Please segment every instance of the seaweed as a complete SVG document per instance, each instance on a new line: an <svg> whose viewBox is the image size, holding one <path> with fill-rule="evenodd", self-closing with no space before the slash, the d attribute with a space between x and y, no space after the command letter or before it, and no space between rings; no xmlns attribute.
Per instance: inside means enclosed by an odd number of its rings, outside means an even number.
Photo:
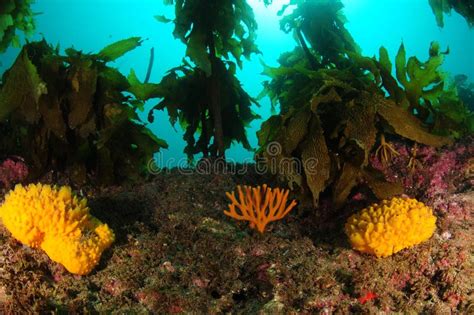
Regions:
<svg viewBox="0 0 474 315"><path fill-rule="evenodd" d="M20 41L16 31L19 30L23 32L26 36L31 36L35 29L34 14L31 9L31 5L35 0L2 0L0 4L0 53L5 51L11 44L15 47L20 47Z"/></svg>
<svg viewBox="0 0 474 315"><path fill-rule="evenodd" d="M346 19L341 10L344 6L340 0L292 0L290 4L284 5L278 14L282 15L290 5L297 5L293 12L283 17L280 23L281 29L286 32L293 31L296 38L304 50L313 69L318 65L325 65L332 62L338 63L345 59L344 54L351 52L360 52L359 48L345 26ZM307 48L308 43L313 50L314 54Z"/></svg>
<svg viewBox="0 0 474 315"><path fill-rule="evenodd" d="M474 118L473 114L465 104L458 94L463 91L461 87L450 83L450 78L447 73L443 73L440 69L445 55L449 53L449 49L445 52L441 52L438 42L431 42L428 61L422 62L414 56L407 59L405 49L402 42L396 57L396 80L391 74L391 64L388 59L386 49L381 46L378 64L383 81L383 86L388 92L389 98L393 100L403 109L408 109L405 113L400 110L391 116L398 119L399 129L404 128L405 121L414 119L406 115L414 116L425 124L431 133L456 138L473 133ZM438 146L430 140L424 141L418 138L422 134L400 134L405 137L425 144ZM393 123L397 123L392 119L392 127L397 128Z"/></svg>
<svg viewBox="0 0 474 315"><path fill-rule="evenodd" d="M167 146L165 142L152 134L146 127L147 122L140 121L136 111L144 105L139 99L124 95L131 87L127 80L117 69L107 66L107 62L112 61L140 45L141 40L135 37L109 45L97 54L87 54L71 48L67 49L64 56L59 54L59 49L51 46L44 40L25 45L11 68L5 72L0 92L0 126L3 135L0 141L0 150L10 155L22 155L31 167L31 173L34 178L40 176L51 170L66 172L75 183L83 183L89 175L96 175L101 184L131 180L145 172L147 164L159 148Z"/></svg>
<svg viewBox="0 0 474 315"><path fill-rule="evenodd" d="M267 86L280 86L276 83L284 80L287 85L280 91L276 89L270 90L281 102L281 113L273 116L263 124L258 134L260 149L258 154L270 166L269 168L289 183L290 187L299 186L303 193L311 195L314 205L318 204L320 194L329 187L336 207L342 206L353 188L362 181L367 183L379 197L383 198L393 193L402 193L401 186L397 184L385 183L378 179L375 171L369 170L368 158L376 142L376 136L382 128L377 125L383 124L378 105L383 102L397 109L397 105L392 101L386 100L376 84L367 85L364 89L356 83L366 81L361 78L352 82L353 74L350 69L343 70L323 68L317 71L289 69L284 70L279 68L271 82L267 82ZM276 144L281 148L275 151L269 147ZM291 100L291 96L295 95L300 91L299 98ZM300 163L287 163L295 160ZM267 73L272 72L267 68Z"/></svg>
<svg viewBox="0 0 474 315"><path fill-rule="evenodd" d="M392 64L385 49L381 48L379 60L362 56L356 44L344 26L345 18L341 10L343 6L340 1L312 0L291 1L297 6L293 13L283 18L281 24L284 31L293 31L299 47L280 56L278 69L264 66L264 73L271 78L264 83L264 90L260 96L268 95L274 109L280 104L280 112L263 123L258 135L259 142L258 159L263 161L271 172L277 175L293 189L299 188L302 196L310 196L315 207L322 193L329 194L336 207L342 207L355 186L364 182L380 200L403 192L402 184L386 182L381 174L368 164L369 157L376 149L378 135L380 135L380 145L386 144L384 135L389 134L432 146L441 146L451 143L451 138L445 136L436 125L444 115L440 110L436 111L438 116L434 118L436 104L433 100L447 94L443 91L445 76L437 69L443 60L443 53L439 53L439 46L433 43L430 50L430 58L425 64L413 57L406 62L403 44L396 59L397 79L392 76Z"/></svg>
<svg viewBox="0 0 474 315"><path fill-rule="evenodd" d="M454 9L458 13L465 18L470 28L474 26L474 3L470 0L429 0L429 3L436 18L437 23L439 27L444 27L444 14L448 14Z"/></svg>
<svg viewBox="0 0 474 315"><path fill-rule="evenodd" d="M163 99L157 104L156 109L167 109L172 124L179 122L185 131L183 138L187 144L184 150L189 160L193 161L193 156L199 153L203 153L204 157L213 157L217 156L218 149L215 142L211 144L212 130L215 129L210 108L210 96L208 90L210 78L206 76L205 72L199 68L187 64L169 71L160 83ZM254 119L258 117L250 108L254 101L242 88L233 71L229 69L233 63L218 61L217 75L220 77L218 94L227 96L221 99L220 106L222 116L224 148L229 148L233 141L237 141L243 144L244 148L250 150L251 148L246 136L246 126ZM196 133L200 134L196 141L195 137Z"/></svg>
<svg viewBox="0 0 474 315"><path fill-rule="evenodd" d="M469 111L473 112L474 110L474 83L472 82L468 82L467 77L467 76L463 74L459 74L454 77L454 81L453 83L457 89L459 98L461 99L466 106Z"/></svg>
<svg viewBox="0 0 474 315"><path fill-rule="evenodd" d="M196 153L203 153L204 157L225 157L225 151L233 141L241 142L246 148L250 149L245 133L245 126L257 117L250 109L252 103L257 103L243 89L235 75L237 66L242 68L242 57L249 59L251 54L259 52L254 42L257 25L251 7L243 0L210 1L188 0L165 0L165 4L173 4L175 8L175 20L160 16L155 17L159 22L174 22L174 36L186 44L186 55L192 64L184 60L182 66L170 70L160 84L164 99L157 105L157 109L166 108L170 114L170 118L173 123L179 120L186 129L184 137L187 143L185 152L191 160ZM199 140L195 141L195 134L199 134Z"/></svg>

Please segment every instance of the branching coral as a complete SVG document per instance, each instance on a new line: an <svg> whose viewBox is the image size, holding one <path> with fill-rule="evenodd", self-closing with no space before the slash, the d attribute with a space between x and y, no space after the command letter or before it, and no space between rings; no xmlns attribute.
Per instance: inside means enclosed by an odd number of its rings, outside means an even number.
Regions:
<svg viewBox="0 0 474 315"><path fill-rule="evenodd" d="M24 244L36 248L42 248L52 260L62 264L69 272L81 275L89 273L97 264L103 251L110 246L114 239L114 233L107 225L90 215L86 199L80 199L72 194L71 187L52 187L48 185L32 184L26 187L19 185L5 197L5 201L0 208L0 217L6 227L14 237Z"/></svg>
<svg viewBox="0 0 474 315"><path fill-rule="evenodd" d="M238 220L250 221L250 228L255 228L261 233L263 233L267 224L273 221L279 220L286 216L297 204L294 199L287 207L287 204L289 190L287 190L276 188L273 190L266 185L256 187L244 186L243 190L240 184L237 188L239 200L238 202L234 191L231 193L227 192L226 195L232 202L229 206L229 210L223 213ZM240 211L236 210L237 207Z"/></svg>
<svg viewBox="0 0 474 315"><path fill-rule="evenodd" d="M436 218L432 213L432 209L414 199L402 198L393 198L390 200L385 200L380 204L375 204L350 217L345 226L345 231L348 236L353 247L359 251L376 255L378 257L384 257L389 256L403 249L416 245L429 239L433 234L436 228Z"/></svg>

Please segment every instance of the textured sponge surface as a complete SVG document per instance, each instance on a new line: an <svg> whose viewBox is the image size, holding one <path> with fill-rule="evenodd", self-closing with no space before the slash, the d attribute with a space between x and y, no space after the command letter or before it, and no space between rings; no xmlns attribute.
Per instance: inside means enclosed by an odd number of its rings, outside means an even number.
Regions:
<svg viewBox="0 0 474 315"><path fill-rule="evenodd" d="M52 260L62 264L70 272L82 275L89 273L97 264L103 251L111 245L114 240L114 233L107 225L90 215L86 199L81 199L74 195L70 187L65 186L60 188L39 184L32 184L27 186L18 185L5 197L5 201L0 207L0 216L5 226L17 240L30 247L43 249Z"/></svg>
<svg viewBox="0 0 474 315"><path fill-rule="evenodd" d="M432 214L432 209L417 200L408 198L393 198L390 200L385 200L380 204L374 204L351 216L345 224L345 231L353 248L359 251L372 254L378 257L384 257L389 256L403 249L414 246L427 240L432 236L436 228L436 217Z"/></svg>

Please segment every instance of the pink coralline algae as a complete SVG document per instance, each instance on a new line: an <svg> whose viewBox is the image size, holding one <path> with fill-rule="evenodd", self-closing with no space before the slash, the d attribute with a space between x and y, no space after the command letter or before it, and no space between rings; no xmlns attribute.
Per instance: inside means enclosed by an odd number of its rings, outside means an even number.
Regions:
<svg viewBox="0 0 474 315"><path fill-rule="evenodd" d="M456 193L457 187L450 187L449 182L453 182L453 178L462 176L463 170L466 166L466 162L474 153L474 146L470 145L464 145L458 144L452 148L442 151L438 158L434 163L430 165L427 171L431 175L425 197L426 199L430 200L431 205L439 212L457 219L465 219L469 216L469 212L464 203L457 195L452 193Z"/></svg>
<svg viewBox="0 0 474 315"><path fill-rule="evenodd" d="M474 154L474 145L472 145L473 139L470 138L445 148L437 149L432 147L420 145L409 145L398 142L392 144L399 154L392 158L388 166L384 166L374 154L370 158L371 166L383 173L387 181L394 182L401 182L403 185L407 194L418 198L435 209L438 213L451 216L460 219L465 219L469 214L464 205L462 200L456 197L456 193L467 188L457 187L453 186L459 176L467 176L463 173L469 172L469 162ZM409 167L414 165L417 167Z"/></svg>
<svg viewBox="0 0 474 315"><path fill-rule="evenodd" d="M28 169L25 163L19 158L14 159L10 158L3 161L0 165L0 186L3 186L5 188L11 188L14 184L19 183L25 180L28 175Z"/></svg>
<svg viewBox="0 0 474 315"><path fill-rule="evenodd" d="M429 197L434 197L437 195L443 195L449 187L445 177L448 176L454 172L459 171L459 165L456 152L452 151L448 152L443 152L437 160L428 168L429 172L432 176L429 182L429 186L425 194Z"/></svg>

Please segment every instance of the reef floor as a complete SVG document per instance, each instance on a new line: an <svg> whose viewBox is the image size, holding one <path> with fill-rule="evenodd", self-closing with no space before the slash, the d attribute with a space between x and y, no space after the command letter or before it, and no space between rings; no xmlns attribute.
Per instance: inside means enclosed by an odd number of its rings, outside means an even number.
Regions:
<svg viewBox="0 0 474 315"><path fill-rule="evenodd" d="M300 205L281 221L270 223L264 235L254 231L244 222L238 222L224 215L228 202L224 192L233 190L237 184L278 184L273 180L249 170L245 175L219 174L183 174L176 170L164 171L150 181L139 185L101 188L81 187L78 191L88 197L92 214L110 225L116 233L116 242L103 254L100 265L88 276L72 276L60 265L52 262L39 250L30 249L10 237L9 232L0 226L0 313L50 312L90 312L179 314L183 313L212 314L268 314L361 313L402 312L447 314L452 313L474 313L474 239L473 220L474 202L473 139L442 150L419 150L420 167L409 175L402 173L412 148L407 148L406 155L400 154L387 171L386 176L403 176L409 196L415 197L433 207L438 218L436 233L429 241L381 260L352 250L343 231L343 225L348 216L376 200L363 185L351 193L351 198L345 207L336 211L326 204L317 209ZM401 153L404 144L398 144L398 149Z"/></svg>

